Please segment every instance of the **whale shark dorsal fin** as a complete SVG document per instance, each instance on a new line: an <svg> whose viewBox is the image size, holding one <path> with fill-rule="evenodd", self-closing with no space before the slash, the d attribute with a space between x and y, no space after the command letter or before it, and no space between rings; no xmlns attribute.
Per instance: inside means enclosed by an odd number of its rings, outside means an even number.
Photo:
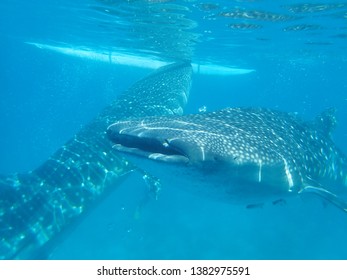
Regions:
<svg viewBox="0 0 347 280"><path fill-rule="evenodd" d="M302 194L309 193L315 194L322 198L331 203L340 209L347 213L347 201L344 200L335 194L321 187L307 186L306 186L298 193Z"/></svg>
<svg viewBox="0 0 347 280"><path fill-rule="evenodd" d="M336 113L336 109L334 108L329 108L321 113L321 114L317 116L314 122L315 126L315 128L321 131L324 135L331 136L331 134L335 128L337 124Z"/></svg>

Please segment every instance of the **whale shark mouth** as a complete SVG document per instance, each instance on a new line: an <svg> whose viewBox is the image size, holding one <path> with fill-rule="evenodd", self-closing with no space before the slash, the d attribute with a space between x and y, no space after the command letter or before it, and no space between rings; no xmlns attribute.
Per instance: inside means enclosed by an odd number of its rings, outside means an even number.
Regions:
<svg viewBox="0 0 347 280"><path fill-rule="evenodd" d="M189 162L189 157L178 139L171 141L168 139L147 135L151 133L150 132L137 129L124 129L116 123L110 126L107 131L109 137L114 144L112 147L119 151L132 154L143 157L146 157L150 159L155 160L174 163L185 163Z"/></svg>

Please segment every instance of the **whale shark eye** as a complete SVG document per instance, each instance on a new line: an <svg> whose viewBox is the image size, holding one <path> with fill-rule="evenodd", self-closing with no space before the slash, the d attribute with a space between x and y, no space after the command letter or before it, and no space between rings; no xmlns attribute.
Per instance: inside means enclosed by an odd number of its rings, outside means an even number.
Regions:
<svg viewBox="0 0 347 280"><path fill-rule="evenodd" d="M163 146L165 147L169 147L169 141L166 139L164 139Z"/></svg>

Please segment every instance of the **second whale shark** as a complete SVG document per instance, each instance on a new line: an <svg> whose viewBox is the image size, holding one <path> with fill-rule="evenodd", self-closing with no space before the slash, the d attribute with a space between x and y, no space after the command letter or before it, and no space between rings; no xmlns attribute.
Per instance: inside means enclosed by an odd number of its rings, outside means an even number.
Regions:
<svg viewBox="0 0 347 280"><path fill-rule="evenodd" d="M25 174L0 175L0 259L20 259L47 258L53 247L57 244L56 240L69 228L77 222L84 214L89 212L101 198L117 187L127 174L138 169L114 150L106 134L106 129L111 123L124 118L160 115L182 114L188 99L190 89L192 70L190 62L181 62L162 67L143 79L137 82L100 113L98 117L88 124L69 141L54 153L49 159L36 169ZM153 178L145 173L142 173L149 182Z"/></svg>
<svg viewBox="0 0 347 280"><path fill-rule="evenodd" d="M198 182L195 187L201 192L202 185L208 185L208 193L212 190L224 198L245 202L248 208L260 206L267 200L271 199L273 204L279 203L284 198L293 194L314 193L326 199L347 212L347 205L340 195L344 193L347 187L347 158L335 145L331 138L331 133L336 124L336 120L332 109L328 110L317 117L314 122L305 122L293 114L273 110L257 108L228 108L219 111L181 116L159 116L119 121L109 126L108 133L111 140L115 143L114 148L120 151L171 164L174 179L189 175L195 176L189 182ZM177 182L186 186L195 183Z"/></svg>

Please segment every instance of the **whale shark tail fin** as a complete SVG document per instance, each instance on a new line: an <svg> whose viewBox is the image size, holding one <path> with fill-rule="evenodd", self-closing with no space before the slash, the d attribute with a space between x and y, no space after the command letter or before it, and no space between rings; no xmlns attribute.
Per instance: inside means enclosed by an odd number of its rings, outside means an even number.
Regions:
<svg viewBox="0 0 347 280"><path fill-rule="evenodd" d="M325 137L333 142L332 134L337 125L338 121L337 122L336 112L337 112L336 108L328 108L315 118L313 126L318 131ZM330 168L332 176L338 178L339 186L347 187L347 158L345 154L339 149L335 148L336 152L330 154L330 159L333 163Z"/></svg>

